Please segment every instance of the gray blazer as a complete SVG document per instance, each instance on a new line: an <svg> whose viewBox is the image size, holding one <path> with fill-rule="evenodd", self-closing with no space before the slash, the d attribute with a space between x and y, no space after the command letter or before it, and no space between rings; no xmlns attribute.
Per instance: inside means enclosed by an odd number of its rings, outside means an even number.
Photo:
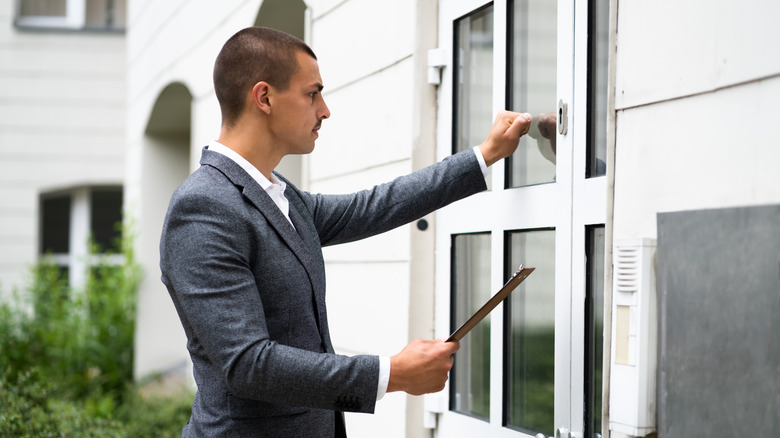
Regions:
<svg viewBox="0 0 780 438"><path fill-rule="evenodd" d="M225 156L204 148L200 167L173 193L162 232L160 247L162 279L170 294L186 334L197 388L192 415L181 436L189 437L344 437L342 411L374 412L379 366L378 356L344 356L334 354L329 334L325 301L325 270L321 247L365 238L405 224L454 201L485 189L485 182L473 151L466 151L420 171L358 193L346 195L310 194L288 184L285 195L289 201L292 226L265 192L241 167Z"/></svg>

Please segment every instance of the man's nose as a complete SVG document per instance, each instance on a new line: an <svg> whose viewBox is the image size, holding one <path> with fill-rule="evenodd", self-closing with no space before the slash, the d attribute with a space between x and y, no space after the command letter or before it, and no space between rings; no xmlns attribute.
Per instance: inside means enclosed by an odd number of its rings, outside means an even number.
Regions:
<svg viewBox="0 0 780 438"><path fill-rule="evenodd" d="M323 98L322 103L322 107L320 113L320 120L329 118L331 114L329 109Z"/></svg>

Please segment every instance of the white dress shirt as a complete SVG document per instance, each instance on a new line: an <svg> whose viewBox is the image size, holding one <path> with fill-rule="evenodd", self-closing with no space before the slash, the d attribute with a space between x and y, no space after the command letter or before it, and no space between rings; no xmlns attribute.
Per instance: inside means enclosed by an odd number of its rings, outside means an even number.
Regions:
<svg viewBox="0 0 780 438"><path fill-rule="evenodd" d="M289 215L289 203L284 194L286 187L285 183L272 174L270 180L263 175L260 171L239 154L232 149L214 140L209 144L208 150L219 153L229 158L241 167L265 190L290 223L292 225ZM380 400L386 394L390 376L390 357L384 356L379 356L380 363L377 393L377 400ZM473 149L478 160L483 176L487 176L487 168L485 160L478 147L476 145Z"/></svg>

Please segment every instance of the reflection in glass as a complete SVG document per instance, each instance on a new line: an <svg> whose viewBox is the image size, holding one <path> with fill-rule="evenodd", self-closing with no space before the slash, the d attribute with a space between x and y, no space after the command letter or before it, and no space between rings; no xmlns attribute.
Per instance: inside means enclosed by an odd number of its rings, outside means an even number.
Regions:
<svg viewBox="0 0 780 438"><path fill-rule="evenodd" d="M463 323L490 298L490 272L491 242L489 233L453 235L452 252L452 292L451 327L453 331ZM489 317L482 321L462 340L460 349L455 356L455 361L450 377L450 409L483 419L489 419L490 379L490 328Z"/></svg>
<svg viewBox="0 0 780 438"><path fill-rule="evenodd" d="M605 175L606 169L607 100L608 96L608 74L609 62L608 58L609 38L609 0L591 0L589 4L589 43L588 94L588 140L586 177L593 177Z"/></svg>
<svg viewBox="0 0 780 438"><path fill-rule="evenodd" d="M586 268L587 276L585 314L586 318L585 337L585 415L584 422L586 430L585 437L596 437L601 435L602 403L603 398L602 387L603 365L604 297L605 232L604 225L587 227L586 246L587 264Z"/></svg>
<svg viewBox="0 0 780 438"><path fill-rule="evenodd" d="M505 388L506 393L505 422L509 426L534 434L541 433L549 437L554 433L554 398L555 286L555 230L542 230L507 232L506 237L509 255L505 273L507 279L521 263L536 268L533 274L510 295L506 307L507 315Z"/></svg>
<svg viewBox="0 0 780 438"><path fill-rule="evenodd" d="M454 90L454 102L453 153L471 148L483 142L492 124L493 64L493 6L489 5L455 21L455 29ZM488 185L491 178L487 177Z"/></svg>
<svg viewBox="0 0 780 438"><path fill-rule="evenodd" d="M508 43L509 51L508 98L507 107L516 111L533 114L533 121L528 135L522 137L518 149L507 161L507 187L519 187L555 181L557 120L556 116L557 106L556 92L557 80L556 60L557 46L557 2L548 0L516 0L509 2L510 16Z"/></svg>

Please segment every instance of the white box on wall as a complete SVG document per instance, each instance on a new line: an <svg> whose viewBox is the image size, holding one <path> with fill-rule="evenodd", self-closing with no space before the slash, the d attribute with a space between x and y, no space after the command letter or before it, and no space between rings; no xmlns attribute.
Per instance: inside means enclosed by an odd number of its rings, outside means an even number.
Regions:
<svg viewBox="0 0 780 438"><path fill-rule="evenodd" d="M610 388L610 430L640 437L655 431L656 407L657 332L656 273L655 261L656 242L653 238L637 239L616 239L614 247L614 259Z"/></svg>

